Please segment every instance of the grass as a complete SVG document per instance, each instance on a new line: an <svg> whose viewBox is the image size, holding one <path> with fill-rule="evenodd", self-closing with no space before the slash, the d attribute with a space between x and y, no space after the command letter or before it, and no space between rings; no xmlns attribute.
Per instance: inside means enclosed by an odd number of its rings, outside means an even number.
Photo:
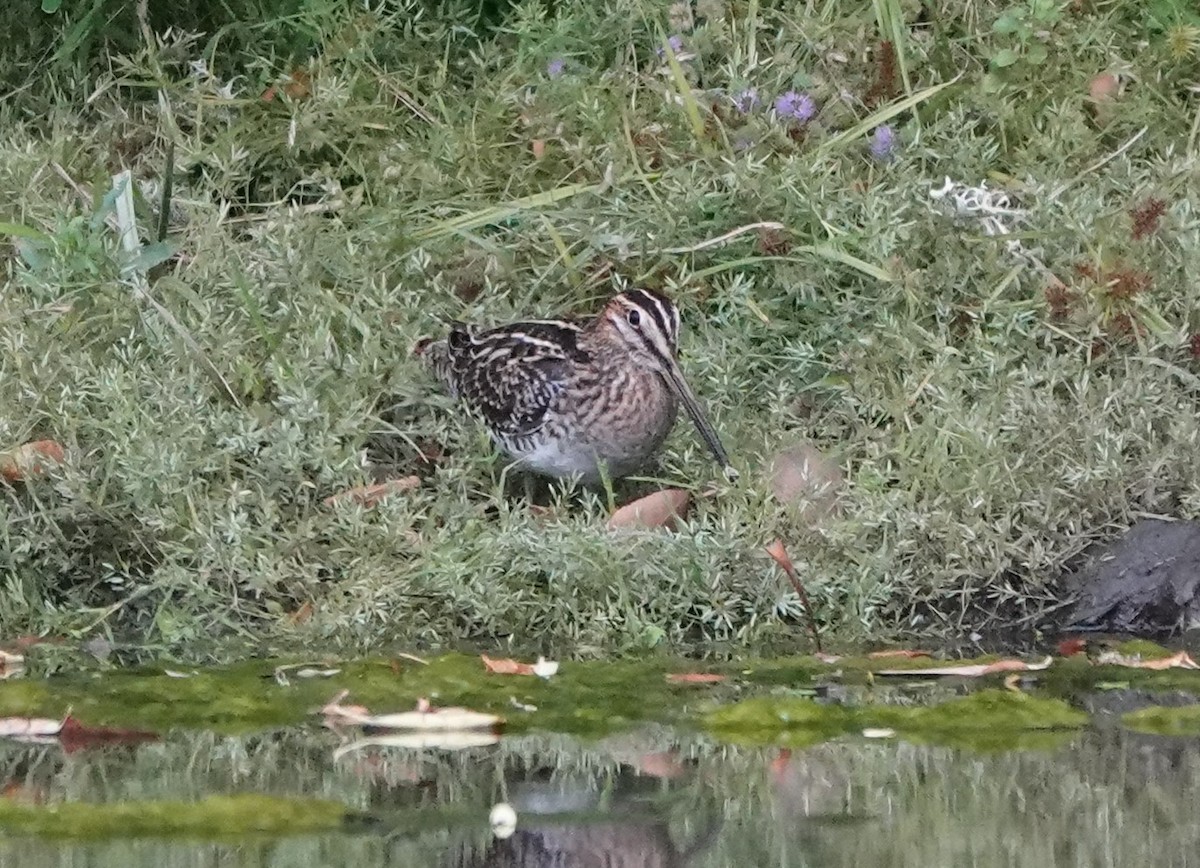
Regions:
<svg viewBox="0 0 1200 868"><path fill-rule="evenodd" d="M94 634L187 656L218 656L251 643L454 645L503 641L563 653L790 646L804 641L797 597L762 548L784 538L828 634L846 642L918 630L945 635L1033 620L1057 602L1055 578L1083 547L1146 513L1196 517L1200 238L1195 228L1200 30L1170 4L930 3L925 17L895 2L700 4L690 25L664 2L569 2L550 15L537 3L516 4L498 26L484 28L473 5L312 6L297 27L317 41L309 61L294 68L245 28L205 34L160 31L136 51L30 70L0 55L0 74L33 82L0 103L0 201L6 202L0 325L0 448L45 436L66 444L71 460L50 476L0 488L0 633ZM678 534L606 532L607 497L590 491L558 495L547 515L501 493L502 463L408 354L413 342L454 318L483 321L591 310L611 291L613 274L670 291L685 310L684 364L744 474L699 501ZM774 451L799 439L809 439L847 472L841 514L815 527L769 497L761 475ZM111 175L131 168L143 242L152 243L169 146L176 156L166 261L141 260L150 298L139 298L111 219ZM946 179L1010 192L1024 213L1010 222L1021 251L930 198ZM696 436L681 422L658 475L701 492L718 476ZM353 485L416 472L423 484L372 509L322 500ZM808 123L779 121L771 101L787 89L810 93L820 110ZM1121 92L1094 101L1093 78L1119 72ZM703 243L764 220L786 227ZM745 115L733 103L753 87L761 104Z"/></svg>

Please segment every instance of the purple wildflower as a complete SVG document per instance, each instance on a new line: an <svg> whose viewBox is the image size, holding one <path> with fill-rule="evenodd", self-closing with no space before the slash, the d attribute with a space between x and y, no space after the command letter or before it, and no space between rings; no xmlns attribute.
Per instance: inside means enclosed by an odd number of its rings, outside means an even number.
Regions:
<svg viewBox="0 0 1200 868"><path fill-rule="evenodd" d="M775 112L781 118L786 118L805 123L812 119L816 112L816 104L812 97L806 93L797 92L793 90L780 95L775 102Z"/></svg>
<svg viewBox="0 0 1200 868"><path fill-rule="evenodd" d="M565 69L566 62L564 58L557 57L550 60L547 65L546 70L549 77L553 78L557 78L561 76Z"/></svg>
<svg viewBox="0 0 1200 868"><path fill-rule="evenodd" d="M673 54L678 55L682 53L684 48L684 42L682 36L678 35L672 35L666 40ZM656 53L659 59L664 59L666 55L664 48L660 46L656 49Z"/></svg>
<svg viewBox="0 0 1200 868"><path fill-rule="evenodd" d="M738 111L743 114L748 114L761 104L757 89L752 87L747 89L736 95L733 99L733 104Z"/></svg>
<svg viewBox="0 0 1200 868"><path fill-rule="evenodd" d="M891 159L897 145L895 130L889 125L885 124L878 127L872 133L870 145L870 153L876 160L885 161Z"/></svg>

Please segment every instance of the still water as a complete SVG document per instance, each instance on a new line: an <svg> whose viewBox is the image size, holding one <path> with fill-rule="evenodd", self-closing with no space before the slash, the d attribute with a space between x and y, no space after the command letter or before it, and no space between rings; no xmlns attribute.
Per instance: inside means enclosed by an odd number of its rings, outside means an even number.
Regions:
<svg viewBox="0 0 1200 868"><path fill-rule="evenodd" d="M1200 742L1094 725L1034 750L986 752L851 735L806 748L736 746L700 733L651 724L593 740L531 732L464 749L349 744L357 737L324 728L317 723L238 735L178 729L157 742L67 750L62 745L0 741L0 778L8 804L192 802L215 794L248 793L333 801L349 808L355 819L334 830L235 840L108 837L86 842L18 836L0 837L0 866L18 868L212 868L216 866L552 866L556 868L712 866L1200 866ZM518 818L516 832L498 839L488 821L496 803L511 805Z"/></svg>

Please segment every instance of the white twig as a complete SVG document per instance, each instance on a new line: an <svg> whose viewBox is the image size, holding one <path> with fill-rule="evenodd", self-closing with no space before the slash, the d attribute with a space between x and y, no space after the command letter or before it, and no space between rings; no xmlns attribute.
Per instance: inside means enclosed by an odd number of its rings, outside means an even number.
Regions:
<svg viewBox="0 0 1200 868"><path fill-rule="evenodd" d="M698 243L694 245L667 249L662 252L666 253L675 254L696 252L701 250L720 245L738 236L754 230L763 229L780 230L785 228L784 224L771 221L764 221L744 225L736 228L722 235Z"/></svg>

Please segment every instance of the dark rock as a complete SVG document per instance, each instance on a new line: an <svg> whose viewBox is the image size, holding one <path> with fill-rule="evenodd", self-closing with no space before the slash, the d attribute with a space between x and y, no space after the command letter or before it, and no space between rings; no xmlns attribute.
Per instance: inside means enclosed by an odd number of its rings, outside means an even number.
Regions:
<svg viewBox="0 0 1200 868"><path fill-rule="evenodd" d="M1120 538L1107 545L1068 580L1077 590L1077 600L1068 617L1068 629L1150 634L1176 633L1200 625L1200 601L1196 598L1200 585L1200 522L1188 521L1176 522L1148 519L1137 523Z"/></svg>

